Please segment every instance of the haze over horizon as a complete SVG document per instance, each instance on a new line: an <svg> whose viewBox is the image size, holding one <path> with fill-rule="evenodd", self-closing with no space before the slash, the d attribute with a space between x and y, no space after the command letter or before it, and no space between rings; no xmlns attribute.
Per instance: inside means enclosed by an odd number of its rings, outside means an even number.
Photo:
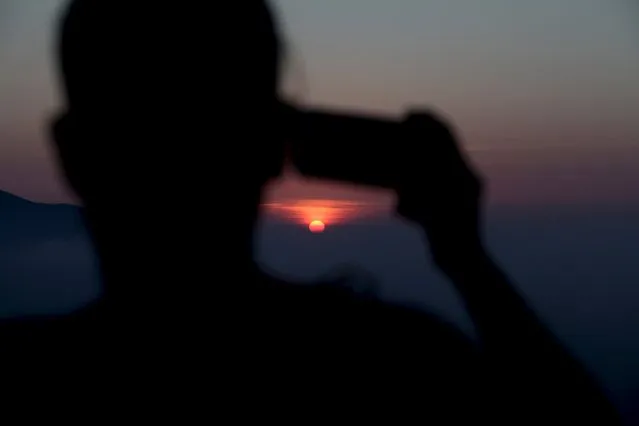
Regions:
<svg viewBox="0 0 639 426"><path fill-rule="evenodd" d="M504 205L624 206L639 204L639 129L634 115L639 108L639 26L639 8L630 0L540 0L533 2L487 1L401 0L391 3L380 0L282 0L276 1L287 36L289 70L284 89L304 102L398 115L413 105L435 106L453 120L474 160L490 180L491 202ZM52 51L55 18L64 0L21 1L3 0L0 21L0 59L6 71L0 77L0 188L37 201L60 202L74 199L60 179L48 145L46 124L60 104ZM304 183L290 176L270 191L269 201L304 198L347 199L389 203L389 195L358 189Z"/></svg>

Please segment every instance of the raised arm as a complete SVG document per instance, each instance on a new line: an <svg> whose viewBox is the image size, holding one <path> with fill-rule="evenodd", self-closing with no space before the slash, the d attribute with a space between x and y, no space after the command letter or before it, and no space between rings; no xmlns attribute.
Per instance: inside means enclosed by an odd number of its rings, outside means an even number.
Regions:
<svg viewBox="0 0 639 426"><path fill-rule="evenodd" d="M506 389L510 406L531 419L556 419L567 424L620 424L616 411L599 386L583 367L559 342L534 313L487 252L480 233L481 182L458 147L454 134L443 121L429 114L410 117L405 124L409 145L422 145L421 166L415 160L404 187L398 190L399 199L398 212L404 217L420 225L427 236L435 265L451 280L462 299L475 326L495 384Z"/></svg>

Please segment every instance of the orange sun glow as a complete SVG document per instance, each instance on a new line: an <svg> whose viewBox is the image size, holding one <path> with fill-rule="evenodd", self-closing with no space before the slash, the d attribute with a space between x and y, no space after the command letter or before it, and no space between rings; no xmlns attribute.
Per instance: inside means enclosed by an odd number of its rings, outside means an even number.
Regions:
<svg viewBox="0 0 639 426"><path fill-rule="evenodd" d="M320 199L303 199L299 200L283 200L278 202L268 203L263 205L268 213L273 214L275 217L301 225L308 228L311 232L318 233L324 232L326 226L340 225L353 222L362 218L374 216L379 214L384 210L382 205L371 204L355 201Z"/></svg>
<svg viewBox="0 0 639 426"><path fill-rule="evenodd" d="M325 229L325 225L322 221L318 220L313 220L309 225L309 230L314 233L322 233Z"/></svg>

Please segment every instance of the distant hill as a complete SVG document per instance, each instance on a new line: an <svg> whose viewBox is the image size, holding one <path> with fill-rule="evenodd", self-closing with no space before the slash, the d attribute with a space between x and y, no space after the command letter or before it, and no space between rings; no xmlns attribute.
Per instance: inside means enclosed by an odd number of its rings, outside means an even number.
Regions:
<svg viewBox="0 0 639 426"><path fill-rule="evenodd" d="M34 202L0 190L0 318L26 314L63 313L83 305L96 297L100 290L100 279L91 242L82 221L79 208L69 204L50 204Z"/></svg>
<svg viewBox="0 0 639 426"><path fill-rule="evenodd" d="M78 207L66 204L55 204L37 203L0 190L0 246L18 241L23 242L50 238L58 236L75 234L83 231L84 228Z"/></svg>

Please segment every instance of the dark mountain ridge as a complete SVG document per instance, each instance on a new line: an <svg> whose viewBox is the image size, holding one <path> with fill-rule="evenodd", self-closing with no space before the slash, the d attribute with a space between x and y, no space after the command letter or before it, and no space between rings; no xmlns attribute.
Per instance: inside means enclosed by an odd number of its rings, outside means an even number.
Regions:
<svg viewBox="0 0 639 426"><path fill-rule="evenodd" d="M33 240L74 234L84 229L79 208L69 204L48 204L31 201L4 191L0 191L0 244L4 244L18 240L22 242Z"/></svg>

